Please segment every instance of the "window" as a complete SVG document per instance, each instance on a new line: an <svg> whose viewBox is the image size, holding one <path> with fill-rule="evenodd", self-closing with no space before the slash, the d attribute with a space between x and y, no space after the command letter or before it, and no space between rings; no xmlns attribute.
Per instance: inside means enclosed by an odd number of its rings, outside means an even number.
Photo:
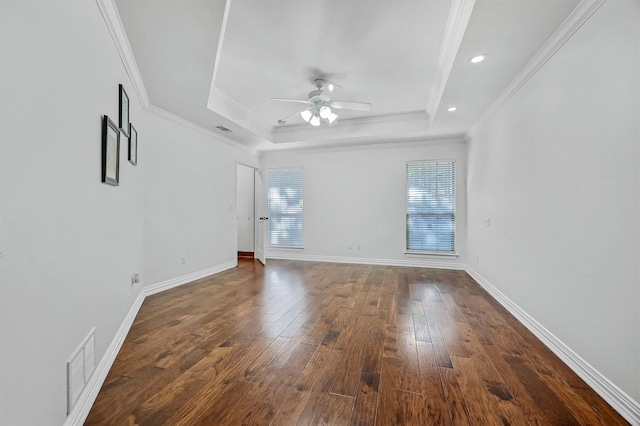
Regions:
<svg viewBox="0 0 640 426"><path fill-rule="evenodd" d="M267 193L268 213L268 245L284 247L302 247L302 226L303 204L303 178L302 169L273 169L268 171L268 189Z"/></svg>
<svg viewBox="0 0 640 426"><path fill-rule="evenodd" d="M407 188L406 243L406 251L419 251L449 253L455 253L455 162L451 161L408 162L406 166Z"/></svg>

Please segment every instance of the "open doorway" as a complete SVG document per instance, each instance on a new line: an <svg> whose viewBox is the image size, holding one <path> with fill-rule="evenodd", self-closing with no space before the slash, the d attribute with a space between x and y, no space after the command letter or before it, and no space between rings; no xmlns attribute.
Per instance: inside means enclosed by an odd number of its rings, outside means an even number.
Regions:
<svg viewBox="0 0 640 426"><path fill-rule="evenodd" d="M237 163L237 246L238 258L254 258L255 240L255 177L254 178L255 168Z"/></svg>

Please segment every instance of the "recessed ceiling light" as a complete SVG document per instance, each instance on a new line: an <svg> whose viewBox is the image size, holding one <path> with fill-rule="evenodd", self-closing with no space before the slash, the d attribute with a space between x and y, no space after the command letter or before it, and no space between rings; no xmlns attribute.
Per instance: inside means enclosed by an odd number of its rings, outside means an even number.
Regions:
<svg viewBox="0 0 640 426"><path fill-rule="evenodd" d="M482 54L483 55L478 55L470 58L469 61L472 63L478 63L483 61L486 57L486 55Z"/></svg>
<svg viewBox="0 0 640 426"><path fill-rule="evenodd" d="M453 106L451 108L450 106L447 110L447 111L452 112L456 111L457 109L457 107Z"/></svg>

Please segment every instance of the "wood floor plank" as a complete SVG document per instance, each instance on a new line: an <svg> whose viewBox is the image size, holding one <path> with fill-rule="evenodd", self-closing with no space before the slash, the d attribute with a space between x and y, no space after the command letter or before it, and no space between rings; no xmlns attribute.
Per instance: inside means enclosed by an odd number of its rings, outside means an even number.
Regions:
<svg viewBox="0 0 640 426"><path fill-rule="evenodd" d="M395 358L397 362L398 370L395 379L395 389L410 392L421 393L421 386L417 350L415 336L415 331L413 327L413 316L410 314L402 314L398 316L398 322L396 338L397 344L397 353Z"/></svg>
<svg viewBox="0 0 640 426"><path fill-rule="evenodd" d="M86 425L286 425L290 424L419 425L624 425L629 424L465 272L430 269L280 260L270 260L266 267L251 259L240 259L238 267L146 298L87 418Z"/></svg>
<svg viewBox="0 0 640 426"><path fill-rule="evenodd" d="M470 357L470 353L461 339L452 317L444 306L440 306L435 309L435 317L444 341L448 352L451 356Z"/></svg>
<svg viewBox="0 0 640 426"><path fill-rule="evenodd" d="M573 388L574 392L586 403L593 409L602 421L602 424L611 425L627 425L628 423L624 418L614 411L591 389L587 389L580 387L582 388Z"/></svg>
<svg viewBox="0 0 640 426"><path fill-rule="evenodd" d="M310 397L299 416L298 417L298 424L316 424L320 422L323 410L332 394L330 392L336 379L338 369L345 355L344 351L334 349L331 354L323 373L320 381L316 383L310 393Z"/></svg>
<svg viewBox="0 0 640 426"><path fill-rule="evenodd" d="M434 424L443 425L451 425L451 419L444 392L442 383L439 372L439 368L436 363L432 344L426 342L418 341L417 346L419 365L419 376L421 380L421 392L425 397L426 409L429 417Z"/></svg>
<svg viewBox="0 0 640 426"><path fill-rule="evenodd" d="M301 343L305 340L309 333L309 330L304 328L300 328L283 348L273 358L270 363L272 365L279 366L283 366Z"/></svg>
<svg viewBox="0 0 640 426"><path fill-rule="evenodd" d="M384 347L384 334L377 332L370 333L363 357L362 373L368 373L379 374L381 370L381 365Z"/></svg>
<svg viewBox="0 0 640 426"><path fill-rule="evenodd" d="M484 345L485 350L491 359L493 364L503 379L507 387L523 411L525 417L531 426L552 426L554 425L541 408L548 403L540 403L531 395L536 393L536 389L529 386L518 377L511 367L500 354L496 347L492 345ZM552 398L556 396L550 393L539 395L545 398ZM559 416L555 412L551 412L551 418Z"/></svg>
<svg viewBox="0 0 640 426"><path fill-rule="evenodd" d="M479 340L468 323L464 323L456 322L455 325L458 330L460 336L470 354L470 357L474 357L475 364L478 368L478 373L483 381L504 384L503 379L493 363L493 359L488 355L484 347Z"/></svg>
<svg viewBox="0 0 640 426"><path fill-rule="evenodd" d="M394 376L398 371L392 367L397 363L397 359L383 359L383 365L382 374L380 380L380 389L378 399L378 411L376 417L376 425L425 425L430 424L426 407L426 402L423 394L401 391L396 389L394 385Z"/></svg>
<svg viewBox="0 0 640 426"><path fill-rule="evenodd" d="M343 356L343 352L335 350L327 346L320 346L296 382L286 401L273 419L273 423L279 425L296 424L299 420L304 424L313 424L317 423L325 404L337 370Z"/></svg>
<svg viewBox="0 0 640 426"><path fill-rule="evenodd" d="M442 335L432 308L425 311L429 333L431 337L431 342L432 342L437 364L442 367L453 368L449 353L444 339Z"/></svg>
<svg viewBox="0 0 640 426"><path fill-rule="evenodd" d="M547 420L552 424L580 425L579 423L568 408L564 405L553 391L527 366L525 361L517 357L504 357L505 360L519 380L526 391L532 397L535 402L535 406L542 412Z"/></svg>
<svg viewBox="0 0 640 426"><path fill-rule="evenodd" d="M336 426L349 425L353 409L355 398L341 395L330 394L326 404L320 417L319 425L327 425Z"/></svg>
<svg viewBox="0 0 640 426"><path fill-rule="evenodd" d="M291 339L287 337L278 337L272 341L264 351L255 359L254 363L250 365L245 369L241 378L239 379L245 381L254 382L258 380L270 364L274 357L278 355L285 347L291 343Z"/></svg>
<svg viewBox="0 0 640 426"><path fill-rule="evenodd" d="M269 424L282 406L309 360L317 348L310 345L300 344L297 345L288 361L283 366L277 367L272 365L268 366L264 373L249 391L245 395L233 412L227 414L223 419L219 419L218 424L240 425L254 425Z"/></svg>
<svg viewBox="0 0 640 426"><path fill-rule="evenodd" d="M375 424L377 407L378 407L378 397L380 381L380 373L363 373L360 378L360 382L359 384L350 424L354 425L363 426L371 425Z"/></svg>
<svg viewBox="0 0 640 426"><path fill-rule="evenodd" d="M431 342L431 334L430 336L427 320L425 314L415 314L413 315L415 334L416 341Z"/></svg>
<svg viewBox="0 0 640 426"><path fill-rule="evenodd" d="M234 381L226 384L222 387L218 387L218 391L215 396L217 404L208 404L205 406L192 404L187 398L185 405L181 409L190 409L185 417L184 413L174 414L164 423L148 423L151 424L161 424L183 426L194 424L205 425L210 425L217 424L221 419L234 413L240 403L251 388L253 383L241 381ZM201 414L197 417L193 416L196 412Z"/></svg>
<svg viewBox="0 0 640 426"><path fill-rule="evenodd" d="M333 393L341 395L355 397L358 385L363 368L364 360L364 356L370 333L370 321L365 315L361 315L358 320L353 335L345 352L345 356L343 362L338 371L336 380L331 391Z"/></svg>
<svg viewBox="0 0 640 426"><path fill-rule="evenodd" d="M503 384L492 383L483 381L478 373L473 358L452 356L452 360L458 381L471 417L474 423L487 425L498 426L506 424L519 425L526 425L527 422L521 409L515 403L511 394Z"/></svg>
<svg viewBox="0 0 640 426"><path fill-rule="evenodd" d="M452 368L442 367L439 366L438 369L443 386L446 403L448 407L452 425L459 426L466 426L471 424L468 407L465 400L465 396L461 389L456 376L456 372Z"/></svg>

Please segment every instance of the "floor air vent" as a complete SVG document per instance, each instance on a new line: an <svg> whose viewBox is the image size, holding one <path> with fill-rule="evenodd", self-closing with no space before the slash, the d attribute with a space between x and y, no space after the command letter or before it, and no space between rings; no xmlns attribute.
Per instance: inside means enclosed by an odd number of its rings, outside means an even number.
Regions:
<svg viewBox="0 0 640 426"><path fill-rule="evenodd" d="M67 363L67 414L69 414L84 389L94 370L96 365L95 356L95 326L80 345L74 352L69 359Z"/></svg>

